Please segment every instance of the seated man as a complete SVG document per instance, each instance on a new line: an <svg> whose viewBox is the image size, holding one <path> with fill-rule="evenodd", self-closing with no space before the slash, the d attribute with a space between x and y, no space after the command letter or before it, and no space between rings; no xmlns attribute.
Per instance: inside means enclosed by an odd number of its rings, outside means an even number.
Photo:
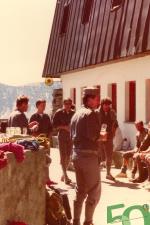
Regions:
<svg viewBox="0 0 150 225"><path fill-rule="evenodd" d="M148 132L148 131L145 127L144 129L143 121L137 121L139 122L135 122L135 126L138 132L137 131L136 138L136 148L132 149L134 150L126 151L123 155L123 164L121 170L121 172L115 177L122 178L126 178L127 176L127 174L126 173L130 157L131 158L133 158L134 154L139 151L137 150L140 148L141 144L143 141ZM131 178L135 179L134 178L137 171L137 166L135 161L133 167L131 174Z"/></svg>
<svg viewBox="0 0 150 225"><path fill-rule="evenodd" d="M137 153L135 153L133 157L135 162L136 162L139 170L139 176L135 179L132 180L132 182L136 183L140 183L145 181L149 175L150 172L149 169L150 166L148 162L149 162L150 146L150 121L148 124L148 133L145 138L139 149Z"/></svg>
<svg viewBox="0 0 150 225"><path fill-rule="evenodd" d="M137 160L138 164L139 165L141 161L145 162L145 163L147 166L148 178L144 184L144 185L141 186L144 187L146 189L150 190L150 148L147 149L149 150L143 151L141 152L136 154L135 156Z"/></svg>

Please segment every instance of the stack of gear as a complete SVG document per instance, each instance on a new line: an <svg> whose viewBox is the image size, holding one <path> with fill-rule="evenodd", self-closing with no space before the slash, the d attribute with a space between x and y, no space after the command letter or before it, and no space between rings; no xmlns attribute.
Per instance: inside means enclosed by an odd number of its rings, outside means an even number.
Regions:
<svg viewBox="0 0 150 225"><path fill-rule="evenodd" d="M67 195L65 194L61 195L59 191L54 189L46 189L46 224L49 225L70 225L70 220L72 219L71 214L70 207Z"/></svg>
<svg viewBox="0 0 150 225"><path fill-rule="evenodd" d="M0 143L15 143L15 141L18 145L19 144L23 146L27 149L32 150L38 150L40 145L44 147L44 148L48 150L50 147L50 142L49 138L46 137L45 134L40 134L39 136L35 138L35 137L27 135L26 136L24 135L14 135L7 137L0 137Z"/></svg>
<svg viewBox="0 0 150 225"><path fill-rule="evenodd" d="M11 152L14 153L14 154L16 158L17 162L22 162L24 159L24 147L18 144L12 143L2 143L4 144L0 144L0 169L5 167L7 164L7 157L5 153L7 152Z"/></svg>
<svg viewBox="0 0 150 225"><path fill-rule="evenodd" d="M25 140L19 140L18 139L17 144L24 146L25 149L36 151L39 150L39 142L35 140L29 140L23 139Z"/></svg>
<svg viewBox="0 0 150 225"><path fill-rule="evenodd" d="M13 152L15 155L17 162L22 162L24 158L24 149L35 151L39 150L40 145L43 146L46 152L46 164L48 168L50 163L51 163L51 159L49 155L50 143L49 139L43 134L42 134L37 137L36 138L28 135L14 135L7 137L0 137L0 169L4 168L7 164L8 162L6 154L6 152Z"/></svg>
<svg viewBox="0 0 150 225"><path fill-rule="evenodd" d="M36 140L40 143L39 144L47 149L51 148L50 147L50 142L49 138L46 137L45 134L40 134L37 138L36 136Z"/></svg>
<svg viewBox="0 0 150 225"><path fill-rule="evenodd" d="M27 135L15 135L17 134L10 136L1 136L0 139L0 143L11 143L9 142L13 143L17 141L17 140L21 140L24 139L29 140L33 139L31 136Z"/></svg>

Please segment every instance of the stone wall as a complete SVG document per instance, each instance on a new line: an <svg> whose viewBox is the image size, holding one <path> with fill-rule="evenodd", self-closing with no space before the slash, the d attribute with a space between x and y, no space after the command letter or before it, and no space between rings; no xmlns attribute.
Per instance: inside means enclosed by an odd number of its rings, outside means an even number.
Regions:
<svg viewBox="0 0 150 225"><path fill-rule="evenodd" d="M8 159L8 165L4 168L0 170L0 225L7 225L7 220L13 221L21 221L26 223L29 225L44 225L45 215L45 187L44 183L45 173L45 158L44 149L36 152L28 151L28 149L25 153L25 158L23 162L19 163L16 160L13 153L7 153Z"/></svg>

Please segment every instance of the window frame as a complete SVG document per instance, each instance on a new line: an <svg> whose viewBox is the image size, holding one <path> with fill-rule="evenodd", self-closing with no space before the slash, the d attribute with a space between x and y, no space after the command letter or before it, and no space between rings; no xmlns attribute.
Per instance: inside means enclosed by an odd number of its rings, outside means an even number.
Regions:
<svg viewBox="0 0 150 225"><path fill-rule="evenodd" d="M90 18L94 3L94 0L84 0L83 8L82 12L82 16L81 21L83 25L87 25L85 24L89 23ZM90 3L90 7L89 5Z"/></svg>
<svg viewBox="0 0 150 225"><path fill-rule="evenodd" d="M70 98L71 98L74 105L76 105L76 88L70 88Z"/></svg>
<svg viewBox="0 0 150 225"><path fill-rule="evenodd" d="M116 110L114 111L117 112L117 83L111 83L109 84L108 85L108 96L111 98L112 102L112 109Z"/></svg>
<svg viewBox="0 0 150 225"><path fill-rule="evenodd" d="M66 4L68 5L64 5L63 13L60 29L60 33L59 31L60 36L64 36L67 32L68 26L70 15L70 3Z"/></svg>
<svg viewBox="0 0 150 225"><path fill-rule="evenodd" d="M125 121L127 122L134 123L136 120L136 81L134 80L130 80L132 81L127 81L126 84L125 101L126 99L125 104Z"/></svg>

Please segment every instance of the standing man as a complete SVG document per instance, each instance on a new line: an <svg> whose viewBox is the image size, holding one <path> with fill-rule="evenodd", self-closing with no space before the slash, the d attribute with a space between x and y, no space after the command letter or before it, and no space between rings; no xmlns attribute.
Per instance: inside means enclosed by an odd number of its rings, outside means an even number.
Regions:
<svg viewBox="0 0 150 225"><path fill-rule="evenodd" d="M45 136L49 138L51 137L52 127L52 126L49 115L45 113L44 113L46 106L46 101L44 99L41 99L37 100L36 104L37 112L32 115L29 121L31 122L36 121L38 124L38 129L34 132L34 136L38 136L40 134L45 134Z"/></svg>
<svg viewBox="0 0 150 225"><path fill-rule="evenodd" d="M82 208L83 203L86 198L85 213L85 220L84 225L93 225L93 216L96 206L99 202L101 189L100 182L100 173L98 155L98 150L99 128L99 123L97 115L94 110L98 107L99 103L99 94L98 96L99 90L96 88L85 88L83 91L83 106L80 110L76 112L72 119L71 124L71 134L73 142L73 159L75 170L77 186L76 193L76 198L74 202L74 216L73 225L80 225L80 219Z"/></svg>
<svg viewBox="0 0 150 225"><path fill-rule="evenodd" d="M72 101L69 97L68 99L64 99L63 104L63 108L56 111L53 118L53 126L58 129L58 136L60 155L60 161L62 168L63 176L62 174L61 180L65 182L66 184L70 184L71 180L69 178L67 174L67 168L68 168L71 156L72 148L72 141L70 135L70 125L71 119L74 114L74 111L71 109L72 105Z"/></svg>
<svg viewBox="0 0 150 225"><path fill-rule="evenodd" d="M29 123L28 124L28 120L25 114L26 111L27 113L28 108L28 104L29 100L27 96L21 95L23 96L19 96L16 101L16 109L11 113L9 118L8 121L8 126L11 127L20 127L21 129L21 133L23 133L23 129L26 128L29 133L30 128L31 129L36 129L38 125L38 123L34 121L35 122Z"/></svg>
<svg viewBox="0 0 150 225"><path fill-rule="evenodd" d="M113 180L111 181L115 181L115 179L111 174L111 168L113 152L113 139L115 130L114 128L114 124L116 124L116 114L114 110L111 107L112 102L110 98L105 98L101 100L101 105L97 112L98 114L100 126L100 145L99 143L100 151L103 152L104 152L106 160L106 171L107 169L106 179Z"/></svg>
<svg viewBox="0 0 150 225"><path fill-rule="evenodd" d="M50 118L48 114L44 113L46 106L46 100L42 99L40 99L36 101L36 104L37 112L32 115L30 119L30 122L36 121L38 124L38 125L37 129L32 132L33 136L37 136L41 134L44 134L48 139L49 140L48 145L46 149L46 182L49 185L54 184L56 183L51 180L50 181L49 174L49 166L51 162L50 153L50 141L52 129L52 126Z"/></svg>

